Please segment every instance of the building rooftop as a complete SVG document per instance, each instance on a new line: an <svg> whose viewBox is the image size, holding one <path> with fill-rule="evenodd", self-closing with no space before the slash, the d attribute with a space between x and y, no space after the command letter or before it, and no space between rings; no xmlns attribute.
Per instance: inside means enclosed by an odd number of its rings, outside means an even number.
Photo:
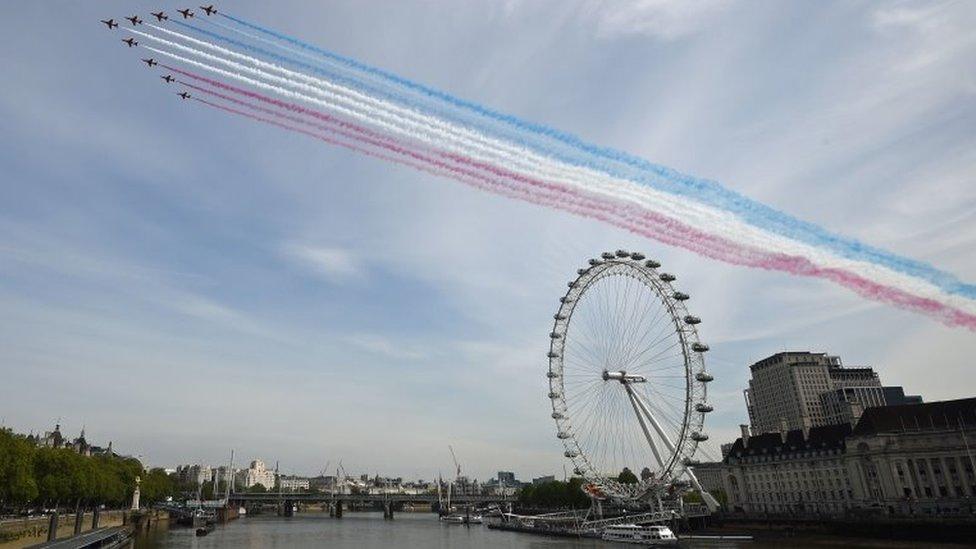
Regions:
<svg viewBox="0 0 976 549"><path fill-rule="evenodd" d="M963 399L868 408L863 413L852 434L856 436L895 432L958 429L962 426L969 428L976 428L976 398Z"/></svg>
<svg viewBox="0 0 976 549"><path fill-rule="evenodd" d="M739 453L743 457L757 455L774 455L778 453L808 450L837 449L843 449L846 437L852 432L850 424L837 424L810 428L808 436L804 438L804 432L800 429L788 431L785 444L780 433L765 433L748 437L748 444L743 444L743 438L738 438L733 444L727 457L738 457Z"/></svg>

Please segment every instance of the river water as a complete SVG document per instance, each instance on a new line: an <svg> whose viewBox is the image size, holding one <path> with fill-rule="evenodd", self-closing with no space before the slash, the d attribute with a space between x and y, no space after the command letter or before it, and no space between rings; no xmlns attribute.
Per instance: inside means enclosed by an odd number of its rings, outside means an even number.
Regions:
<svg viewBox="0 0 976 549"><path fill-rule="evenodd" d="M563 547L576 548L621 548L634 546L587 539L548 538L529 534L491 530L481 525L469 526L440 523L432 513L399 513L393 521L384 520L381 513L347 513L341 519L330 518L324 513L309 513L287 518L266 515L246 517L218 527L207 536L197 538L192 528L157 529L136 539L135 549L208 548L256 549L265 548L335 548L378 549L403 548L530 548L537 549ZM682 547L692 548L709 547L765 549L775 547L806 549L835 547L844 549L930 547L935 545L885 541L872 541L835 537L797 538L761 539L754 542L726 543L682 541Z"/></svg>

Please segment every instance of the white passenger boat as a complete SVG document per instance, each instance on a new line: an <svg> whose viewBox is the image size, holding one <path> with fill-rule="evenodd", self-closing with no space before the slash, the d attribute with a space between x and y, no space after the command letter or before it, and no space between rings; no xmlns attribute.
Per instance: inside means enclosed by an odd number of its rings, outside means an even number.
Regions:
<svg viewBox="0 0 976 549"><path fill-rule="evenodd" d="M480 515L468 515L457 513L452 513L452 514L440 516L440 520L444 522L456 524L483 524L483 517Z"/></svg>
<svg viewBox="0 0 976 549"><path fill-rule="evenodd" d="M664 546L677 545L678 539L667 526L651 525L642 526L634 524L625 524L608 526L604 529L601 536L602 540L649 546Z"/></svg>
<svg viewBox="0 0 976 549"><path fill-rule="evenodd" d="M442 522L459 524L463 524L465 520L464 515L455 514L451 514L447 515L444 515L439 518Z"/></svg>

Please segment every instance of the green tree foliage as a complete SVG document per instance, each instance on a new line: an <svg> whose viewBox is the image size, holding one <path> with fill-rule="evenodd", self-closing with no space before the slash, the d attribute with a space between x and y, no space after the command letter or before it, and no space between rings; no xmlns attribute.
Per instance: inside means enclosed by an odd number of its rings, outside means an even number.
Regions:
<svg viewBox="0 0 976 549"><path fill-rule="evenodd" d="M260 494L267 493L267 489L262 483L257 483L248 488L248 493Z"/></svg>
<svg viewBox="0 0 976 549"><path fill-rule="evenodd" d="M637 477L629 468L625 467L618 476L617 481L626 484L635 484L639 482Z"/></svg>
<svg viewBox="0 0 976 549"><path fill-rule="evenodd" d="M529 485L522 488L519 495L519 504L527 507L552 509L561 508L586 508L590 503L589 498L581 489L583 482L581 478L573 477L567 482L558 481Z"/></svg>
<svg viewBox="0 0 976 549"><path fill-rule="evenodd" d="M8 505L13 506L25 505L38 497L38 488L33 473L34 447L22 436L13 434L10 430L0 428L0 508Z"/></svg>
<svg viewBox="0 0 976 549"><path fill-rule="evenodd" d="M142 478L140 487L141 497L145 503L150 505L165 500L165 498L174 494L175 487L171 479L162 468L153 468Z"/></svg>
<svg viewBox="0 0 976 549"><path fill-rule="evenodd" d="M145 472L141 463L136 459L105 455L85 456L66 448L36 447L25 437L0 428L0 509L16 509L34 505L75 507L102 504L114 507L125 505L130 501L135 485L135 477L140 476L143 481L143 502L152 503L173 494L173 485L161 468Z"/></svg>

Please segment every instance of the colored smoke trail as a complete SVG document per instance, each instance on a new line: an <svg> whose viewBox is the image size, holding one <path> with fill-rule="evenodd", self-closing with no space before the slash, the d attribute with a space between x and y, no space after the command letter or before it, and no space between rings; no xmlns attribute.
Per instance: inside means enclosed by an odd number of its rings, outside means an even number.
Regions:
<svg viewBox="0 0 976 549"><path fill-rule="evenodd" d="M467 111L484 119L505 125L519 132L558 143L587 156L559 159L595 168L594 159L602 159L655 177L649 179L638 175L634 178L650 185L659 185L664 190L732 212L749 223L782 236L799 240L813 246L822 247L849 259L875 263L908 275L924 279L945 291L976 300L976 285L962 282L952 274L941 271L926 263L906 258L830 232L812 223L806 222L753 200L711 181L692 177L617 150L588 143L575 136L544 125L532 123L513 116L501 113L347 57L335 53L248 21L223 13L222 17L238 25L294 46L332 62L458 109ZM626 174L605 165L623 178Z"/></svg>
<svg viewBox="0 0 976 549"><path fill-rule="evenodd" d="M737 245L727 240L702 233L675 220L641 211L629 212L622 206L568 192L546 193L554 187L543 182L527 180L505 170L478 164L464 158L447 155L459 164L470 166L472 170L461 169L429 156L411 151L405 146L370 140L363 131L350 131L344 134L351 139L363 141L367 144L388 149L402 158L377 154L369 149L328 138L291 125L235 110L223 109L333 143L379 158L390 160L436 175L445 175L478 188L600 220L653 239L688 249L715 259L737 264L831 280L853 289L861 295L937 316L947 322L976 329L976 317L932 300L925 300L900 291L882 286L843 270L818 268L802 258L771 254ZM225 99L252 110L256 110L300 124L310 124L307 120L283 114L198 86L188 84L193 89ZM527 183L538 188L527 192L513 191L518 185ZM504 180L516 180L516 186L506 185ZM182 72L174 67L166 66L171 70ZM334 128L320 126L330 132Z"/></svg>
<svg viewBox="0 0 976 549"><path fill-rule="evenodd" d="M633 186L632 182L610 180L598 173L567 174L565 170L552 170L545 166L547 159L536 159L535 163L526 163L530 153L513 155L504 150L500 156L484 147L483 143L471 143L467 141L453 141L443 145L453 151L469 155L482 161L499 162L504 165L522 168L521 173L538 174L548 178L570 178L578 187L601 191L617 199L634 201L669 216L694 220L698 226L711 226L720 232L738 234L741 241L784 253L818 257L817 250L801 249L797 243L781 240L777 243L775 235L756 233L755 229L737 222L715 211L708 211L693 204L662 193L653 194L653 190ZM371 123L377 123L379 119L370 116L383 106L377 103L369 103L364 109L352 110L337 106L321 99L258 81L254 79L149 47L151 51L156 51L218 74L259 86L294 99L303 99L319 106L336 109ZM413 138L437 145L430 135L430 125L420 127L408 120L394 117L385 116L379 123L388 129ZM919 286L914 280L897 280L890 273L874 272L876 277L891 279L891 284ZM845 265L841 266L859 272L865 270L879 271L876 267L869 265ZM917 287L915 291L928 295L938 290L932 288ZM966 307L964 302L961 306L958 299L946 298L950 305ZM259 78L267 73L251 69L250 74ZM440 132L439 136L451 138L457 135ZM242 65L225 61L233 69ZM274 82L290 83L276 76ZM213 55L202 53L208 60ZM458 148L465 144L470 148ZM209 81L213 85L220 85L213 81Z"/></svg>
<svg viewBox="0 0 976 549"><path fill-rule="evenodd" d="M180 63L208 72L213 78L165 65L169 69L201 84L185 84L215 100L200 104L239 107L224 111L294 131L417 169L452 178L481 189L597 219L653 239L726 262L830 280L864 296L934 316L944 322L976 330L976 303L959 292L950 292L929 277L915 275L880 261L872 262L837 253L828 246L817 246L756 224L738 214L735 208L721 208L705 199L690 200L676 188L680 180L588 152L567 142L502 121L404 85L392 86L390 79L367 71L370 82L331 72L235 40L232 44L263 59L154 25L147 25L170 39L132 29L125 29L160 46L143 46ZM220 35L180 23L196 32ZM265 59L269 58L294 67L290 69ZM227 84L223 79L237 81L241 86ZM345 70L365 71L345 64ZM293 70L296 66L314 74Z"/></svg>

